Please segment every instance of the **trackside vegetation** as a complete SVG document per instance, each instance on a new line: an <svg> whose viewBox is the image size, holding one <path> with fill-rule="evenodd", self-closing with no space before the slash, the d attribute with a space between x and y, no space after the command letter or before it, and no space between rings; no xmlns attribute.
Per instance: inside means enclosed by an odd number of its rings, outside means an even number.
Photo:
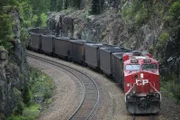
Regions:
<svg viewBox="0 0 180 120"><path fill-rule="evenodd" d="M17 106L13 111L13 114L8 117L7 120L34 120L38 115L39 117L40 112L48 106L48 104L52 102L52 97L54 88L55 88L53 84L52 79L48 76L40 71L34 68L30 68L30 82L28 86L26 86L25 92L19 100L19 102ZM20 94L22 92L19 92L17 88L16 90L15 88L16 94Z"/></svg>

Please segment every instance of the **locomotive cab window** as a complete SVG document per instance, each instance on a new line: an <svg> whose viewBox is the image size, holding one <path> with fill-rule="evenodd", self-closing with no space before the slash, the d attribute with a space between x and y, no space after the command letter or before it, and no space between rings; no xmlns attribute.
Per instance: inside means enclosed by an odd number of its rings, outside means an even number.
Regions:
<svg viewBox="0 0 180 120"><path fill-rule="evenodd" d="M139 71L140 69L140 65L138 64L130 64L126 65L126 70L129 71Z"/></svg>
<svg viewBox="0 0 180 120"><path fill-rule="evenodd" d="M143 64L142 66L142 70L156 70L157 69L157 65L154 63L152 64Z"/></svg>

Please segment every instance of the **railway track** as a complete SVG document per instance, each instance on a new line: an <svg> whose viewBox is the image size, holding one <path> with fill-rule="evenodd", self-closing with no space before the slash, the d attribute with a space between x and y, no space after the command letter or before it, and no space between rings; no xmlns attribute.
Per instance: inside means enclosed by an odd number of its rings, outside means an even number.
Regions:
<svg viewBox="0 0 180 120"><path fill-rule="evenodd" d="M156 120L156 116L154 115L140 115L142 116L138 115L132 115L132 120Z"/></svg>
<svg viewBox="0 0 180 120"><path fill-rule="evenodd" d="M82 99L79 105L75 111L73 113L68 119L71 120L87 120L91 119L91 118L96 111L98 107L100 97L99 96L99 90L97 85L95 81L90 77L81 71L80 71L68 66L55 61L51 60L48 59L32 53L33 52L28 52L28 56L32 58L34 58L45 62L61 68L70 73L74 75L79 81L82 87L83 95Z"/></svg>

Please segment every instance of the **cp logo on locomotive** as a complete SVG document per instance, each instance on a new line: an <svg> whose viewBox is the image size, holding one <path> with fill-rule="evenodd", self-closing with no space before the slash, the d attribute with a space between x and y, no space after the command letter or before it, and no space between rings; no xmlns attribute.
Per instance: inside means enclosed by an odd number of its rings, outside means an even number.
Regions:
<svg viewBox="0 0 180 120"><path fill-rule="evenodd" d="M150 82L149 81L148 79L140 79L142 80L136 79L136 83L139 87L140 86L144 85Z"/></svg>

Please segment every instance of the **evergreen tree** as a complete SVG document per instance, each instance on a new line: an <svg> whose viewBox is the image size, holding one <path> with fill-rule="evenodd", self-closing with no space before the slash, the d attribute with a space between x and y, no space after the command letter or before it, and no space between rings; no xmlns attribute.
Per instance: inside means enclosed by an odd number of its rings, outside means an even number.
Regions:
<svg viewBox="0 0 180 120"><path fill-rule="evenodd" d="M82 0L73 0L73 7L80 9L81 1Z"/></svg>
<svg viewBox="0 0 180 120"><path fill-rule="evenodd" d="M63 9L63 0L57 0L56 3L56 11L59 11Z"/></svg>
<svg viewBox="0 0 180 120"><path fill-rule="evenodd" d="M56 11L56 0L51 0L50 3L50 11Z"/></svg>
<svg viewBox="0 0 180 120"><path fill-rule="evenodd" d="M2 0L1 2L0 0L0 27L1 25L0 29L1 27L0 32L0 37L1 35L0 40L0 46L4 46L5 48L5 49L9 50L11 49L11 45L9 41L10 40L10 36L12 32L12 28L11 17L8 13L8 8L9 10L8 3L6 0Z"/></svg>
<svg viewBox="0 0 180 120"><path fill-rule="evenodd" d="M100 14L101 12L101 1L99 0L92 0L91 6L91 10L90 13L93 14Z"/></svg>
<svg viewBox="0 0 180 120"><path fill-rule="evenodd" d="M69 5L69 1L67 0L65 0L64 3L64 9L67 9Z"/></svg>

